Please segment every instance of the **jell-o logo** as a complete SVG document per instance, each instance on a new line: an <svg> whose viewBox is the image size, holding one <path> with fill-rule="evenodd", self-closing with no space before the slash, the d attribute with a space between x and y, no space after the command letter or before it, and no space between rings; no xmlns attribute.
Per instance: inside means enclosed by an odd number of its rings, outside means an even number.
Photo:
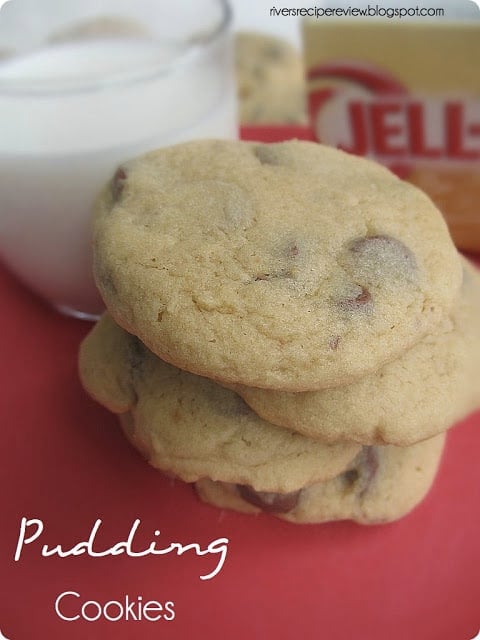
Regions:
<svg viewBox="0 0 480 640"><path fill-rule="evenodd" d="M388 164L396 161L410 158L464 160L480 160L480 101L469 100L409 97L407 88L383 70L362 64L333 62L309 70L308 79L335 82L333 86L325 87L312 91L309 97L309 109L316 136L324 142L358 155L371 155Z"/></svg>
<svg viewBox="0 0 480 640"><path fill-rule="evenodd" d="M465 250L480 251L480 74L477 66L480 55L480 10L476 17L457 14L463 3L459 0L454 6L447 2L443 17L436 19L333 19L308 19L302 24L310 122L314 137L320 141L358 155L367 156L384 164L400 176L424 190L434 201L445 216L457 246Z"/></svg>

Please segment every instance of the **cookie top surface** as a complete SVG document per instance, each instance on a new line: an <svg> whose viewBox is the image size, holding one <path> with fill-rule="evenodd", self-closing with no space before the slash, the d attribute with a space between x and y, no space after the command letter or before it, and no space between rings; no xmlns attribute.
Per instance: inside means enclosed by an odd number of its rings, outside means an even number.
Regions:
<svg viewBox="0 0 480 640"><path fill-rule="evenodd" d="M249 484L262 491L292 491L316 481L332 477L348 466L360 448L357 444L328 445L307 438L297 433L269 424L256 415L239 396L209 380L179 370L156 357L137 339L119 328L108 316L104 316L85 340L80 350L80 373L83 384L89 393L106 407L123 415L122 423L127 436L153 466L190 482L206 476L216 479Z"/></svg>
<svg viewBox="0 0 480 640"><path fill-rule="evenodd" d="M237 32L235 36L235 62L240 122L246 124L303 123L306 119L306 108L305 101L306 89L302 56L288 41L268 34L249 32Z"/></svg>
<svg viewBox="0 0 480 640"><path fill-rule="evenodd" d="M428 335L408 351L379 370L349 385L318 391L295 393L267 390L237 385L233 387L257 413L270 422L298 431L310 437L330 441L352 440L364 444L393 444L405 446L433 436L443 431L475 409L480 407L480 285L480 273L464 260L465 273L463 286L450 318L441 323L435 333Z"/></svg>
<svg viewBox="0 0 480 640"><path fill-rule="evenodd" d="M97 283L112 317L163 359L189 371L225 382L296 391L324 388L346 383L380 366L420 340L449 311L461 282L461 265L442 217L425 195L375 163L314 143L295 141L273 144L222 141L196 141L149 153L122 166L97 202L94 238L95 273Z"/></svg>
<svg viewBox="0 0 480 640"><path fill-rule="evenodd" d="M250 513L264 511L295 523L319 523L337 520L353 520L362 524L378 524L393 521L407 514L424 498L433 483L444 448L445 435L441 434L435 437L408 447L382 446L364 448L346 471L327 481L316 483L297 492L284 495L254 492L251 488L203 479L197 482L196 489L202 499L217 506Z"/></svg>

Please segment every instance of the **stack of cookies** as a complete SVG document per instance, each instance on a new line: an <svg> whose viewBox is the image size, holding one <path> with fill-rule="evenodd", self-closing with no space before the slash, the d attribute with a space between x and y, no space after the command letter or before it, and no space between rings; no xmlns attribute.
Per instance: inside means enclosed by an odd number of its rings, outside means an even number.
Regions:
<svg viewBox="0 0 480 640"><path fill-rule="evenodd" d="M219 507L254 513L266 511L293 522L320 522L348 518L366 524L391 521L407 513L424 497L433 482L449 427L480 405L480 276L457 254L440 213L423 193L376 164L315 143L293 141L275 144L199 140L156 151L122 165L98 199L94 228L95 277L108 311L85 340L80 351L80 375L86 390L98 401L118 415L126 436L155 468L193 484L202 499Z"/></svg>

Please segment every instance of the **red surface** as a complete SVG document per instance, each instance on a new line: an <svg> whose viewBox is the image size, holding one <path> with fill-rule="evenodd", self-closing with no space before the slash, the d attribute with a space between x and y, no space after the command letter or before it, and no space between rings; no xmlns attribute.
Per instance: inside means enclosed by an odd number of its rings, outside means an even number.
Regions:
<svg viewBox="0 0 480 640"><path fill-rule="evenodd" d="M76 352L89 324L61 317L28 292L0 267L0 342L3 365L0 370L0 629L8 639L95 640L115 635L116 640L166 638L261 639L396 640L470 640L480 629L480 463L480 413L458 426L451 432L438 477L430 495L413 513L397 523L372 528L346 523L298 527L267 516L254 517L217 510L198 501L189 486L167 480L148 466L121 436L115 418L88 398L80 387L76 371ZM219 558L193 554L129 558L124 555L102 558L83 556L65 558L41 557L41 545L62 544L66 548L87 539L93 524L99 517L103 522L97 545L106 548L125 539L135 518L142 520L135 545L147 547L155 529L161 530L158 547L174 542L206 544L222 536L230 539L226 564L217 576L205 582L198 577L213 570ZM126 598L175 602L174 621L64 622L54 613L54 600L64 591L77 591L83 600L112 601ZM46 528L38 541L26 546L18 563L13 560L22 517L42 519ZM64 613L74 613L72 598Z"/></svg>
<svg viewBox="0 0 480 640"><path fill-rule="evenodd" d="M277 125L267 126L263 125L261 126L243 126L241 129L241 138L245 140L268 142L280 142L289 138L293 138L312 141L315 140L315 134L309 127L298 125L292 125L288 127Z"/></svg>
<svg viewBox="0 0 480 640"><path fill-rule="evenodd" d="M116 640L166 638L292 638L346 640L353 637L385 640L466 640L475 636L480 626L480 464L480 414L466 421L452 431L436 484L426 500L413 513L397 523L369 528L347 523L299 527L265 516L255 518L218 510L198 502L189 486L169 481L147 466L122 438L114 417L90 400L81 389L76 375L76 351L89 325L59 316L30 294L0 268L1 402L1 459L0 630L11 640L28 640L37 637L53 640L102 639L114 631ZM208 581L199 580L199 574L210 572L218 561L212 557L185 556L41 558L40 544L72 545L86 538L97 517L105 523L98 540L107 547L125 538L135 518L141 518L140 541L147 545L152 531L158 527L165 547L172 541L207 543L219 537L230 538L228 557L220 574ZM53 608L57 596L68 589L102 602L130 597L175 602L176 617L173 621L143 622L61 622ZM40 541L27 546L18 563L13 561L22 516L43 519L46 528Z"/></svg>

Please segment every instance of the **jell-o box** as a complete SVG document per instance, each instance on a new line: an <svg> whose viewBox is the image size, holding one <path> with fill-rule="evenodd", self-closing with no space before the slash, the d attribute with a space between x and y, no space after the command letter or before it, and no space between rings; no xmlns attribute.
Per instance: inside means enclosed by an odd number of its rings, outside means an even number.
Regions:
<svg viewBox="0 0 480 640"><path fill-rule="evenodd" d="M357 2L355 6L338 3L327 8L316 8L316 14L303 20L303 38L308 88L309 113L315 137L325 143L379 161L429 194L445 216L457 246L463 250L480 251L480 12L470 0L437 4L407 3L397 7Z"/></svg>

